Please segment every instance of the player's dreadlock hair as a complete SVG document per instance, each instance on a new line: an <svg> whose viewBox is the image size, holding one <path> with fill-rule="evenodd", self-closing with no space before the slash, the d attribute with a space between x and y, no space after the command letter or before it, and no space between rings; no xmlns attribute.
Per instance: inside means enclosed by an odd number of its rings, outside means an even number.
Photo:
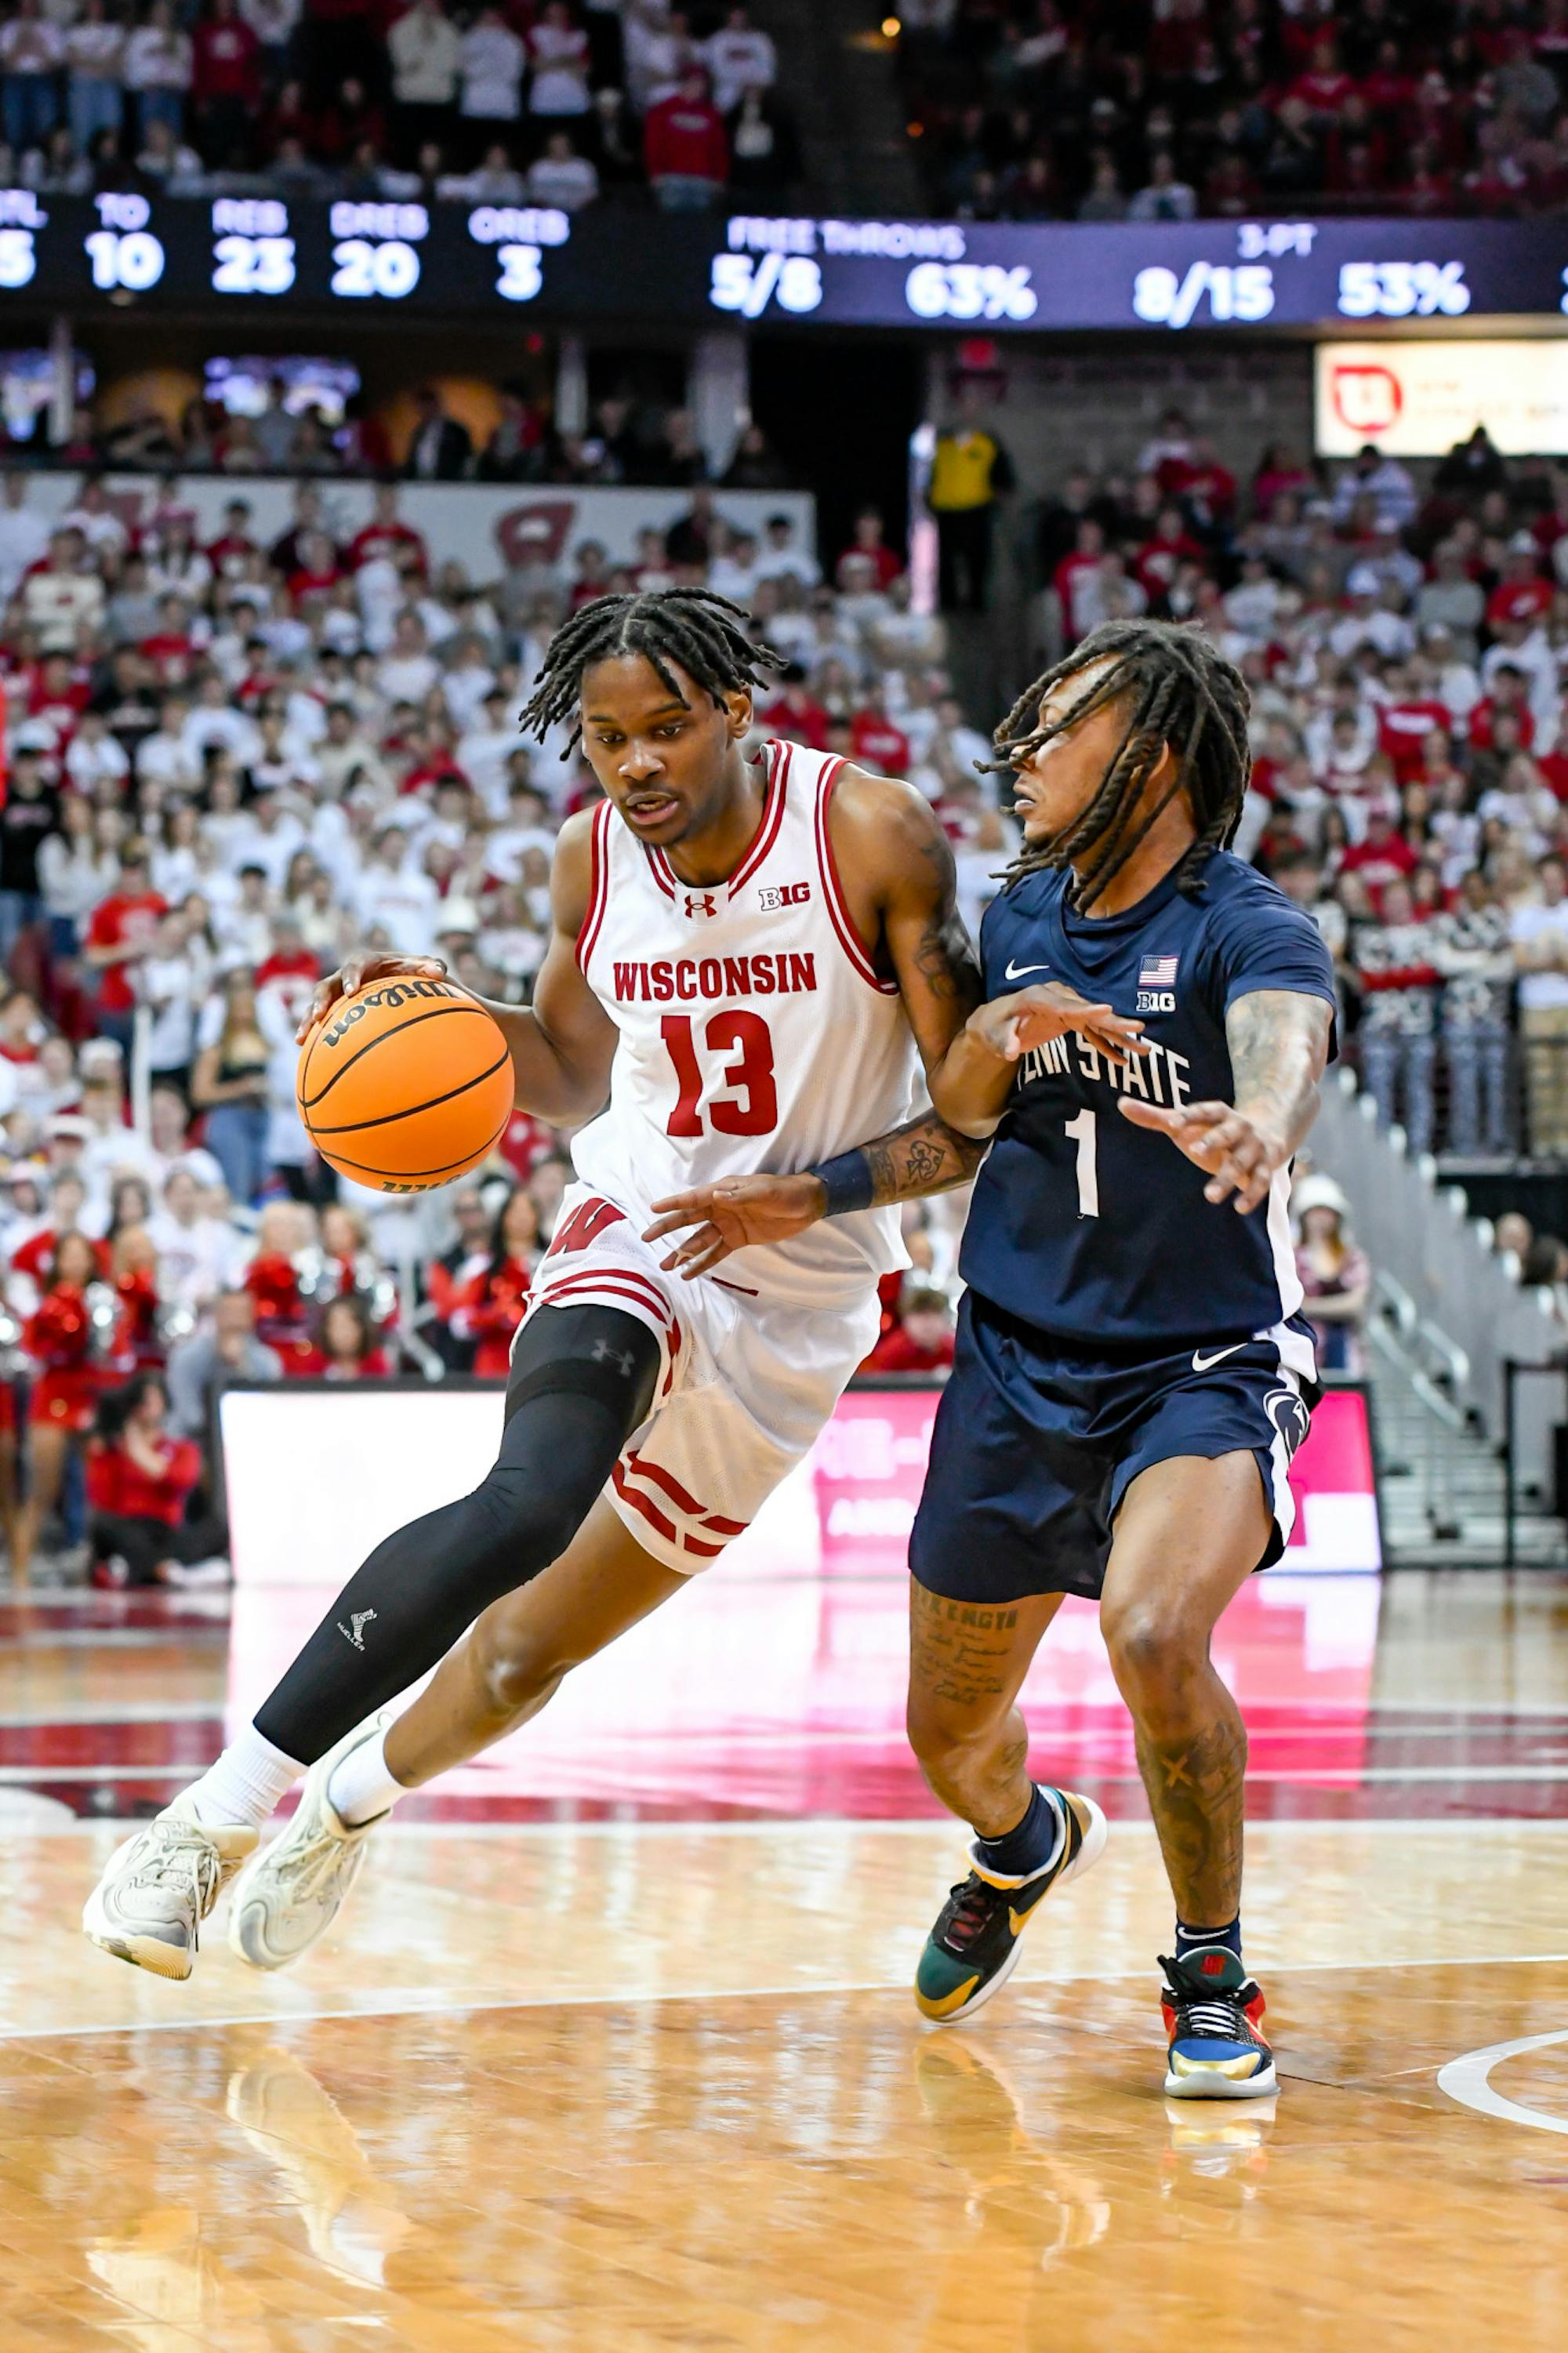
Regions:
<svg viewBox="0 0 1568 2353"><path fill-rule="evenodd" d="M1191 894L1201 887L1202 869L1213 850L1229 844L1239 822L1252 762L1247 732L1249 692L1238 670L1197 629L1164 622L1136 619L1110 622L1094 630L1028 687L994 733L995 761L982 765L984 773L1013 771L1066 728L1110 703L1125 702L1129 713L1125 733L1096 793L1083 812L1049 840L1025 849L1004 873L1007 886L1040 869L1060 869L1088 855L1088 862L1070 886L1072 904L1085 910L1101 894L1178 793L1187 790L1198 832L1177 870L1177 886ZM1044 729L1037 724L1038 705L1052 688L1101 660L1109 662L1104 674L1061 720ZM1174 776L1154 807L1135 824L1137 802L1166 744L1177 757Z"/></svg>
<svg viewBox="0 0 1568 2353"><path fill-rule="evenodd" d="M643 655L674 698L684 699L669 665L677 661L717 705L739 688L761 683L787 666L786 658L746 634L751 615L725 597L704 588L673 587L600 596L584 605L554 632L521 720L521 730L542 739L552 728L572 719L567 752L580 741L582 730L576 709L586 668L603 659L633 653Z"/></svg>

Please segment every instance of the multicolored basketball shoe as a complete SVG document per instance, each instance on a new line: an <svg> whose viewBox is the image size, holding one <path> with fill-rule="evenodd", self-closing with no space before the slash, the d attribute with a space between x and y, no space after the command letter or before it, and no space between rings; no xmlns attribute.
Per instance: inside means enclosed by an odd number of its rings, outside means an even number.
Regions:
<svg viewBox="0 0 1568 2353"><path fill-rule="evenodd" d="M1164 2090L1168 2097L1190 2099L1236 2099L1266 2096L1279 2089L1272 2053L1259 2024L1266 2007L1262 1991L1227 1946L1191 1947L1182 1959L1161 1957L1166 1980L1161 1998L1169 2049Z"/></svg>
<svg viewBox="0 0 1568 2353"><path fill-rule="evenodd" d="M1055 1860L1034 1873L1008 1878L982 1866L972 1846L972 1874L952 1889L930 1934L916 1971L914 1995L921 2012L932 2022L950 2023L971 2015L997 1991L1018 1963L1023 1932L1047 1892L1090 1867L1103 1852L1109 1831L1105 1816L1091 1799L1067 1790L1047 1790L1061 1808L1067 1831Z"/></svg>

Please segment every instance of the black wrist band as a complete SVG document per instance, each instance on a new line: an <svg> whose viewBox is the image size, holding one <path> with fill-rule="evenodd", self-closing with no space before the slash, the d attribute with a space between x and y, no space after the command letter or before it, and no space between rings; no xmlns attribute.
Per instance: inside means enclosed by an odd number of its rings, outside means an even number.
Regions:
<svg viewBox="0 0 1568 2353"><path fill-rule="evenodd" d="M873 1177L865 1151L854 1149L816 1166L806 1172L823 1181L827 1196L826 1215L830 1218L868 1208L873 1203Z"/></svg>

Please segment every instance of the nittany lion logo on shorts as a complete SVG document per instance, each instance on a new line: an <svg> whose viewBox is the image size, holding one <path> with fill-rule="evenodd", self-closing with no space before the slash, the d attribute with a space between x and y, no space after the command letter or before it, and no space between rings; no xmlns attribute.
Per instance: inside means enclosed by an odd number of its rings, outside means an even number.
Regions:
<svg viewBox="0 0 1568 2353"><path fill-rule="evenodd" d="M1298 1392L1289 1388L1280 1387L1269 1391L1264 1399L1264 1410L1284 1445L1288 1462L1292 1459L1308 1434L1310 1418L1307 1407Z"/></svg>

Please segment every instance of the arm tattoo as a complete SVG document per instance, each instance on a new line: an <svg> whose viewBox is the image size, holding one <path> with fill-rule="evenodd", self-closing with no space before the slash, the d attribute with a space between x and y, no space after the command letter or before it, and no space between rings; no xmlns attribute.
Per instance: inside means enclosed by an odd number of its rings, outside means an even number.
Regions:
<svg viewBox="0 0 1568 2353"><path fill-rule="evenodd" d="M978 958L956 908L956 868L945 836L939 834L921 843L921 853L931 868L936 887L931 912L914 955L914 964L935 998L958 1004L964 1018L984 1000Z"/></svg>
<svg viewBox="0 0 1568 2353"><path fill-rule="evenodd" d="M988 1149L988 1141L969 1138L949 1128L931 1109L899 1129L862 1147L872 1178L874 1206L882 1206L945 1191L970 1180Z"/></svg>
<svg viewBox="0 0 1568 2353"><path fill-rule="evenodd" d="M1292 990L1259 990L1237 998L1226 1014L1226 1031L1232 1063L1235 1103L1257 1124L1281 1142L1286 1158L1292 1155L1309 1132L1319 1106L1319 1082L1325 1068L1332 1012L1325 999Z"/></svg>

